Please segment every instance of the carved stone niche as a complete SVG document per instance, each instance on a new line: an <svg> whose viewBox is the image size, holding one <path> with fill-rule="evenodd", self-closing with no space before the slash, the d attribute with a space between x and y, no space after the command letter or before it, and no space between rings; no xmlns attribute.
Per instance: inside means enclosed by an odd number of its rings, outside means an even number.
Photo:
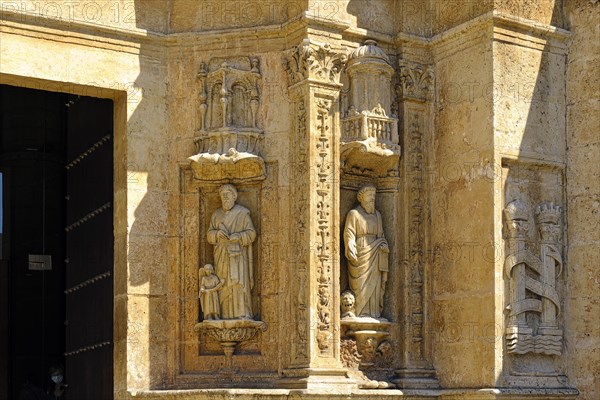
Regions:
<svg viewBox="0 0 600 400"><path fill-rule="evenodd" d="M373 40L367 40L364 45L359 47L350 54L346 68L346 72L349 80L349 107L342 118L341 165L344 173L375 177L398 176L398 164L400 152L397 118L389 115L391 104L391 82L394 71L386 54Z"/></svg>
<svg viewBox="0 0 600 400"><path fill-rule="evenodd" d="M189 159L196 179L211 181L234 182L253 180L262 180L266 177L264 161L260 156L260 147L264 134L259 125L259 110L262 79L258 57L240 57L225 59L219 58L211 60L208 64L202 62L199 68L198 76L199 86L198 127L195 143L197 154Z"/></svg>
<svg viewBox="0 0 600 400"><path fill-rule="evenodd" d="M567 368L563 356L564 337L563 306L566 290L563 272L565 268L562 238L564 234L565 217L559 205L564 203L564 170L561 165L535 159L525 159L503 158L502 163L502 173L504 189L503 232L505 258L503 268L506 298L504 313L505 323L503 335L505 354L503 358L503 374L499 380L500 384L508 386L564 387L568 385Z"/></svg>
<svg viewBox="0 0 600 400"><path fill-rule="evenodd" d="M389 224L383 215L397 215L393 205L397 193L390 189L377 188L370 180L346 182L349 186L342 186L342 202L339 209L345 217L342 224L343 248L340 266L340 288L345 289L340 295L341 315L342 361L363 389L391 388L396 386L388 381L394 370L396 352L392 350L399 339L398 325L387 319L396 320L396 298L394 288L398 277L393 267L396 261L394 254L394 246L397 236L393 226ZM380 208L376 207L376 198Z"/></svg>
<svg viewBox="0 0 600 400"><path fill-rule="evenodd" d="M181 296L182 300L183 368L191 375L183 376L178 383L179 387L209 387L226 375L231 387L241 384L244 374L276 370L276 366L271 360L278 350L268 335L272 326L274 307L263 303L262 294L277 286L276 278L271 278L263 266L272 264L269 252L264 252L262 244L273 241L273 234L268 228L262 229L262 221L273 217L273 213L261 206L272 197L273 174L269 174L269 178L264 182L235 185L207 184L194 179L186 179L188 187L184 197L183 284Z"/></svg>

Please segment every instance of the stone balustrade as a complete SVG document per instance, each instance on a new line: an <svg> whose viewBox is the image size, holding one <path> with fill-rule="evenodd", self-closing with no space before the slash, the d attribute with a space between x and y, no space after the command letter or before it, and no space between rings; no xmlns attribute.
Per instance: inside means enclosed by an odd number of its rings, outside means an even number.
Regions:
<svg viewBox="0 0 600 400"><path fill-rule="evenodd" d="M388 117L383 115L376 115L373 113L363 112L348 117L342 120L342 142L361 141L373 138L377 140L377 142L391 144L399 144L397 124L397 119Z"/></svg>

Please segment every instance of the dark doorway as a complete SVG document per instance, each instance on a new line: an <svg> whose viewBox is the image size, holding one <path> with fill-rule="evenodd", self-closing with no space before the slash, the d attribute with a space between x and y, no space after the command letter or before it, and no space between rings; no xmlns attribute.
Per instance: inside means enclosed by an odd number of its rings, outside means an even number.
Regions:
<svg viewBox="0 0 600 400"><path fill-rule="evenodd" d="M0 398L17 399L26 382L44 389L52 386L48 372L51 366L62 366L65 371L65 399L112 399L113 395L113 156L113 102L109 100L0 85L0 167L1 203L0 236Z"/></svg>

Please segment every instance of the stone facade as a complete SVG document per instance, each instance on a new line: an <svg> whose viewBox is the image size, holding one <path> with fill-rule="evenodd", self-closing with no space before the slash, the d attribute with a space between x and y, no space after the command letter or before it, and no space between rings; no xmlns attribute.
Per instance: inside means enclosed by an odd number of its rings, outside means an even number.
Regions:
<svg viewBox="0 0 600 400"><path fill-rule="evenodd" d="M115 252L114 346L115 398L274 398L295 398L592 399L600 395L600 301L598 288L600 164L597 31L600 8L598 1L419 1L401 0L147 1L65 2L0 0L0 78L4 84L114 99L114 207ZM251 279L244 295L251 314L220 319L224 309L201 305L199 265L214 264L217 278L225 280L214 255L219 245L209 234L212 216L221 206L220 187L232 184L255 235L240 248L228 247L228 257L244 257ZM344 230L347 213L358 206L357 193L365 185L372 185L387 251L380 312L353 316L353 296L366 296L364 286L350 282ZM364 270L384 272L376 261ZM227 240L238 237L239 229L227 231Z"/></svg>

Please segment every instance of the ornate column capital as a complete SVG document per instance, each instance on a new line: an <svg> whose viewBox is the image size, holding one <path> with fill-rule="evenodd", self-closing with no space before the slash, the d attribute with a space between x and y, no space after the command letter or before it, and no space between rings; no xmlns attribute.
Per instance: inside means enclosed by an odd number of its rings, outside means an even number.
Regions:
<svg viewBox="0 0 600 400"><path fill-rule="evenodd" d="M283 63L287 73L288 79L288 86L292 86L307 79L329 84L339 84L340 80L341 71L345 64L348 57L345 51L332 49L331 45L314 42L309 39L304 39L303 42L293 49L285 53L283 59Z"/></svg>
<svg viewBox="0 0 600 400"><path fill-rule="evenodd" d="M406 100L427 101L433 99L434 87L434 75L432 67L414 63L404 60L399 61L400 84L398 87L399 92L398 94L401 100Z"/></svg>

